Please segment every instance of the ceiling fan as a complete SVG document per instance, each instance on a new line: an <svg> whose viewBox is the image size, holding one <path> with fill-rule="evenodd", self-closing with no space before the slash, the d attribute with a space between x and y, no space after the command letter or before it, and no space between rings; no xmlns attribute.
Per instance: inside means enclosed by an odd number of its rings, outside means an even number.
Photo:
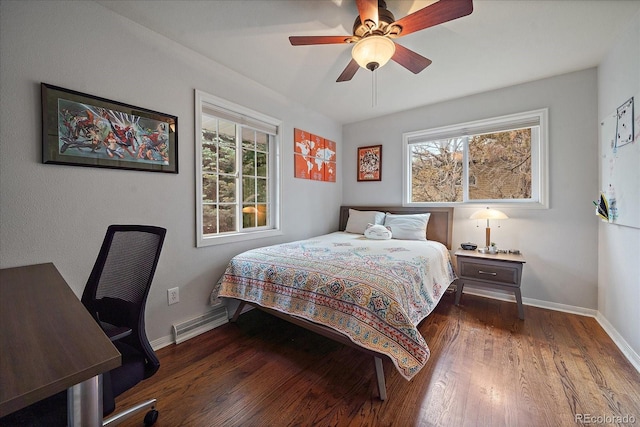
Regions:
<svg viewBox="0 0 640 427"><path fill-rule="evenodd" d="M338 78L336 82L350 81L361 66L372 71L384 65L391 59L416 74L420 72L430 65L432 61L407 48L392 40L448 21L468 15L473 11L472 0L440 0L400 19L396 20L394 16L387 8L384 0L356 0L359 16L355 19L352 36L292 36L288 38L293 46L327 44L354 44L352 51L352 59Z"/></svg>

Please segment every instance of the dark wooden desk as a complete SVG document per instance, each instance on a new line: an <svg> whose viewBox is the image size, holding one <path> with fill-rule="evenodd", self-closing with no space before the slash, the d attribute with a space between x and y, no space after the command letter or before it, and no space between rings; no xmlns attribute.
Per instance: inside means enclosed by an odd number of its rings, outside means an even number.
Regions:
<svg viewBox="0 0 640 427"><path fill-rule="evenodd" d="M122 363L120 354L90 315L52 263L0 269L0 416L6 415L59 392L77 387L69 404L87 413L91 424L102 424L102 407L100 383L102 373L117 367ZM75 420L78 425L87 421ZM88 395L94 402L86 402Z"/></svg>

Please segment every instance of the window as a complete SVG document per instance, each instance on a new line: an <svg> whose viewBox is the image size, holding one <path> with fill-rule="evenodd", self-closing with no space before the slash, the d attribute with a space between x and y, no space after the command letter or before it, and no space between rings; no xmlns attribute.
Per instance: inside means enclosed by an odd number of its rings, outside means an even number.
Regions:
<svg viewBox="0 0 640 427"><path fill-rule="evenodd" d="M276 235L280 233L279 220L280 169L278 128L280 121L205 93L196 90L196 153L197 183L197 246L202 246Z"/></svg>
<svg viewBox="0 0 640 427"><path fill-rule="evenodd" d="M467 203L490 203L494 205L517 205L535 207L548 207L547 170L547 109L534 111L433 129L403 134L403 160L404 168L403 191L403 204L408 206L441 204L452 205Z"/></svg>

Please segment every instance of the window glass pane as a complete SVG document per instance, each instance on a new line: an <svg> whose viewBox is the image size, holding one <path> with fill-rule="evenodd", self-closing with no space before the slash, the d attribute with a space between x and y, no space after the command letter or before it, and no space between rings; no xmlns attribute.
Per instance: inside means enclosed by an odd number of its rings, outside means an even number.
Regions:
<svg viewBox="0 0 640 427"><path fill-rule="evenodd" d="M219 200L221 202L228 203L232 203L236 201L236 180L235 176L224 175L220 175L219 178L219 190L218 188Z"/></svg>
<svg viewBox="0 0 640 427"><path fill-rule="evenodd" d="M218 171L221 173L235 174L236 170L236 126L234 123L222 120L219 120L218 141L218 156L219 158Z"/></svg>
<svg viewBox="0 0 640 427"><path fill-rule="evenodd" d="M463 138L453 138L420 143L411 145L410 159L411 163L411 202L457 202L462 201L462 189L461 182L463 170Z"/></svg>
<svg viewBox="0 0 640 427"><path fill-rule="evenodd" d="M267 225L267 204L245 204L242 211L243 215L243 228L260 227Z"/></svg>
<svg viewBox="0 0 640 427"><path fill-rule="evenodd" d="M243 195L242 199L244 203L249 203L253 204L256 198L255 189L256 179L252 177L244 177L243 180Z"/></svg>
<svg viewBox="0 0 640 427"><path fill-rule="evenodd" d="M217 171L217 148L215 143L203 143L202 148L202 168L203 172L213 172Z"/></svg>
<svg viewBox="0 0 640 427"><path fill-rule="evenodd" d="M235 174L236 170L236 151L235 144L231 144L227 142L219 144L218 148L219 152L219 157L218 170L220 173Z"/></svg>
<svg viewBox="0 0 640 427"><path fill-rule="evenodd" d="M216 171L217 153L217 149L216 145L217 137L217 119L203 115L203 123L201 143L202 169L204 172L209 171Z"/></svg>
<svg viewBox="0 0 640 427"><path fill-rule="evenodd" d="M521 129L473 136L469 138L469 175L474 178L474 185L469 187L469 200L522 199L528 199L532 198L531 139L531 128Z"/></svg>
<svg viewBox="0 0 640 427"><path fill-rule="evenodd" d="M242 171L243 175L248 175L255 176L256 172L256 155L255 151L243 150L242 153L242 163L243 161Z"/></svg>
<svg viewBox="0 0 640 427"><path fill-rule="evenodd" d="M217 202L217 175L213 174L203 174L202 183L202 201L208 203L212 203Z"/></svg>
<svg viewBox="0 0 640 427"><path fill-rule="evenodd" d="M266 204L259 204L256 206L257 210L257 225L260 226L266 226L267 224L267 213L268 209Z"/></svg>
<svg viewBox="0 0 640 427"><path fill-rule="evenodd" d="M223 205L219 207L217 212L219 216L219 232L222 233L228 232L232 232L236 231L235 205Z"/></svg>
<svg viewBox="0 0 640 427"><path fill-rule="evenodd" d="M235 123L223 120L219 120L218 123L219 128L218 130L220 141L218 142L223 142L230 143L235 145L236 135L236 125Z"/></svg>
<svg viewBox="0 0 640 427"><path fill-rule="evenodd" d="M201 114L202 122L202 134L204 138L209 141L215 141L215 137L217 133L218 119L215 117L205 113Z"/></svg>
<svg viewBox="0 0 640 427"><path fill-rule="evenodd" d="M256 152L256 175L260 177L267 177L268 169L268 157L267 153L260 152Z"/></svg>
<svg viewBox="0 0 640 427"><path fill-rule="evenodd" d="M261 203L266 203L267 201L267 179L264 179L258 178L256 183L257 185L257 189L256 202Z"/></svg>
<svg viewBox="0 0 640 427"><path fill-rule="evenodd" d="M268 152L269 135L263 132L256 132L256 149L263 152Z"/></svg>
<svg viewBox="0 0 640 427"><path fill-rule="evenodd" d="M254 150L255 146L255 136L256 132L253 130L246 128L242 128L242 144L244 149Z"/></svg>
<svg viewBox="0 0 640 427"><path fill-rule="evenodd" d="M252 204L244 205L242 212L243 214L243 228L256 227L257 221L257 208Z"/></svg>
<svg viewBox="0 0 640 427"><path fill-rule="evenodd" d="M202 114L202 142L213 143L217 142L217 130L218 122L217 118L210 116L206 114Z"/></svg>
<svg viewBox="0 0 640 427"><path fill-rule="evenodd" d="M217 211L214 205L207 204L203 204L203 224L202 226L204 234L213 234L217 233L217 229L216 220Z"/></svg>

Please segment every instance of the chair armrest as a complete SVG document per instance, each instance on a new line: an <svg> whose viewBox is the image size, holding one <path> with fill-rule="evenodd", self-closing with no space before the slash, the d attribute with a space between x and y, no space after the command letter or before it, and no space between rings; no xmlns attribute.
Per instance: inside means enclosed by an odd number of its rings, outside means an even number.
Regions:
<svg viewBox="0 0 640 427"><path fill-rule="evenodd" d="M129 335L132 333L132 329L127 327L120 327L101 321L100 325L107 336L112 342L116 341Z"/></svg>

